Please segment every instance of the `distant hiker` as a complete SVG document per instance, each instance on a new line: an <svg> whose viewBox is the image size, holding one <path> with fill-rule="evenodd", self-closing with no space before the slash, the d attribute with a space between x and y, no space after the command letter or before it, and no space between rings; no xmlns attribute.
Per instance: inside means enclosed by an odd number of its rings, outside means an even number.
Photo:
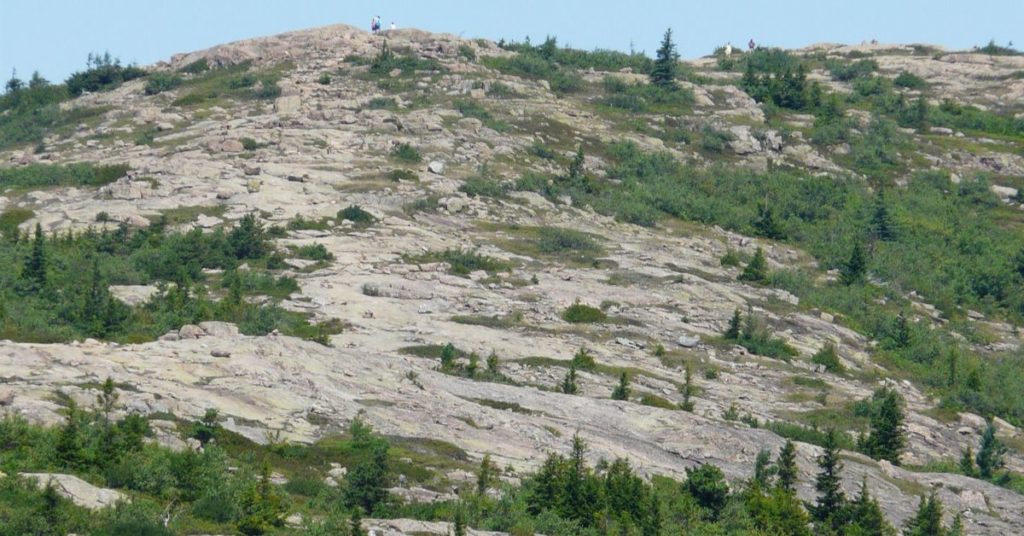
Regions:
<svg viewBox="0 0 1024 536"><path fill-rule="evenodd" d="M390 30L392 30L392 31L397 29L396 23L393 20L390 25Z"/></svg>
<svg viewBox="0 0 1024 536"><path fill-rule="evenodd" d="M751 38L748 44L748 48L751 52L755 50L756 48L756 44L754 40L752 39Z"/></svg>
<svg viewBox="0 0 1024 536"><path fill-rule="evenodd" d="M733 48L730 41L726 46L725 45L724 52L725 56L731 56L732 52L733 52Z"/></svg>
<svg viewBox="0 0 1024 536"><path fill-rule="evenodd" d="M372 33L376 34L380 32L381 28L381 17L378 15L372 19L371 24L371 29Z"/></svg>

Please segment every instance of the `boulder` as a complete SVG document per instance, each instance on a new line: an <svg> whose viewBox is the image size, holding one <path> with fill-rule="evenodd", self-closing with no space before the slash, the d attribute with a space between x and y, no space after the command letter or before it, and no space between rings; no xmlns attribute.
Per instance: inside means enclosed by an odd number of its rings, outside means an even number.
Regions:
<svg viewBox="0 0 1024 536"><path fill-rule="evenodd" d="M682 347L687 348L694 348L699 344L700 340L698 337L695 337L683 335L677 339L677 344Z"/></svg>
<svg viewBox="0 0 1024 536"><path fill-rule="evenodd" d="M40 489L44 489L48 485L52 485L56 492L79 506L92 510L98 510L112 506L119 502L129 501L128 497L119 491L97 487L75 476L63 474L37 473L23 473L19 476L35 480Z"/></svg>
<svg viewBox="0 0 1024 536"><path fill-rule="evenodd" d="M184 325L179 329L178 334L181 339L197 339L206 336L206 332L201 327L194 325Z"/></svg>
<svg viewBox="0 0 1024 536"><path fill-rule="evenodd" d="M208 321L206 322L202 322L198 325L205 333L207 335L220 338L231 338L239 336L239 328L234 324L226 322Z"/></svg>
<svg viewBox="0 0 1024 536"><path fill-rule="evenodd" d="M428 164L427 171L436 175L443 175L445 171L445 163L438 161L433 161Z"/></svg>

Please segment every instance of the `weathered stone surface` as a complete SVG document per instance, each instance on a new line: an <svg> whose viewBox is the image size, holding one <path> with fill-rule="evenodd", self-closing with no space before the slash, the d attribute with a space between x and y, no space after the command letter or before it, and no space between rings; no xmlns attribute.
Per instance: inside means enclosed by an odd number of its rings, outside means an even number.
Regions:
<svg viewBox="0 0 1024 536"><path fill-rule="evenodd" d="M34 480L41 490L48 485L52 485L56 492L79 506L93 510L98 510L113 506L118 502L127 501L129 497L118 491L96 487L75 476L63 474L35 473L21 473L20 476Z"/></svg>

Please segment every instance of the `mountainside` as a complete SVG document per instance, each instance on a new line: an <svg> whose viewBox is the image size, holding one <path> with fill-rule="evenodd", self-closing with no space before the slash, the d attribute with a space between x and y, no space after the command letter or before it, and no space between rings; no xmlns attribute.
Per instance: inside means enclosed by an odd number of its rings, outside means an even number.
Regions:
<svg viewBox="0 0 1024 536"><path fill-rule="evenodd" d="M59 430L73 401L92 409L107 377L118 387L111 414L148 416L154 442L179 450L196 447L193 424L216 408L232 460L268 456L295 527L321 514L285 481L336 479L343 451L327 448L360 416L398 450L392 495L444 502L476 486L473 471L487 454L508 484L529 480L551 452L569 453L575 433L586 442L589 463L626 457L638 475L684 481L702 463L718 466L734 491L743 489L763 448L774 458L788 438L796 442L797 496L812 504L826 428L841 433L842 488L852 500L864 482L891 524L901 529L931 492L942 502L946 526L960 513L966 534L1024 534L1024 358L1021 333L1024 300L1024 57L1007 49L953 53L922 45L817 45L802 50L717 54L679 66L674 88L647 84L651 60L642 56L493 42L402 29L375 36L341 25L233 43L174 57L135 81L54 103L38 138L1 138L0 268L0 408ZM892 464L867 435L888 392L905 402L904 447ZM978 451L989 426L1007 450L994 477L960 474L963 449ZM79 476L178 512L193 500L137 489L83 468ZM448 511L423 508L422 523L373 521L383 532L447 532ZM74 473L69 467L11 465L4 471ZM287 443L315 445L308 455L289 457ZM213 521L174 531L227 531ZM47 265L34 273L32 259L43 250ZM9 103L0 118L13 122L19 110ZM530 528L557 533L555 523Z"/></svg>

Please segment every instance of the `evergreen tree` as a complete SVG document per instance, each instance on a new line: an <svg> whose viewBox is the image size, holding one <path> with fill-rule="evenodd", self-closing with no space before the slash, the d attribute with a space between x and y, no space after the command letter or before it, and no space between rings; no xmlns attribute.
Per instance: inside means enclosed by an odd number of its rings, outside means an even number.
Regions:
<svg viewBox="0 0 1024 536"><path fill-rule="evenodd" d="M650 83L663 89L672 90L678 89L675 82L678 75L678 66L679 56L672 38L672 31L670 27L665 33L662 41L657 53L650 76Z"/></svg>
<svg viewBox="0 0 1024 536"><path fill-rule="evenodd" d="M870 434L866 441L866 453L876 459L883 459L899 466L899 458L906 442L903 428L904 420L904 401L901 395L893 389L884 387L874 392L871 403L872 409L870 417Z"/></svg>
<svg viewBox="0 0 1024 536"><path fill-rule="evenodd" d="M686 488L688 492L701 507L707 510L709 519L716 520L728 501L729 489L721 469L711 464L704 464L696 469L686 469L687 477Z"/></svg>
<svg viewBox="0 0 1024 536"><path fill-rule="evenodd" d="M1007 447L1001 443L995 434L996 430L993 423L990 419L987 426L983 433L976 459L976 463L979 476L984 479L992 479L997 471L1004 466L1004 457L1007 451Z"/></svg>
<svg viewBox="0 0 1024 536"><path fill-rule="evenodd" d="M485 455L481 462L477 477L477 493L481 495L485 494L492 484L495 476L495 468L489 453Z"/></svg>
<svg viewBox="0 0 1024 536"><path fill-rule="evenodd" d="M954 517L953 523L947 533L947 536L964 536L964 530L962 518L961 514L957 513Z"/></svg>
<svg viewBox="0 0 1024 536"><path fill-rule="evenodd" d="M966 449L962 450L962 454L960 459L959 466L960 472L966 476L973 477L977 475L977 469L975 465L973 449L968 445Z"/></svg>
<svg viewBox="0 0 1024 536"><path fill-rule="evenodd" d="M777 469L777 476L776 487L786 492L791 494L795 493L795 486L798 474L796 463L795 444L788 439L780 451L776 465Z"/></svg>
<svg viewBox="0 0 1024 536"><path fill-rule="evenodd" d="M840 475L843 467L839 457L840 451L835 429L830 428L827 432L822 446L824 451L818 459L818 464L820 471L816 479L815 488L818 493L815 505L811 506L811 515L820 527L838 530L843 524L842 514L846 503L846 499L841 487L841 480Z"/></svg>
<svg viewBox="0 0 1024 536"><path fill-rule="evenodd" d="M846 534L872 536L884 536L895 535L895 529L887 522L876 499L870 495L865 479L862 483L859 495L849 506L849 520L850 526L843 532Z"/></svg>
<svg viewBox="0 0 1024 536"><path fill-rule="evenodd" d="M561 393L573 395L578 394L577 373L575 365L571 365L565 376L560 386Z"/></svg>
<svg viewBox="0 0 1024 536"><path fill-rule="evenodd" d="M781 240L785 238L785 234L781 227L774 217L773 211L767 203L758 207L758 216L753 223L755 234L767 238L774 240Z"/></svg>
<svg viewBox="0 0 1024 536"><path fill-rule="evenodd" d="M582 146L581 144L578 148L576 153L568 169L568 178L571 184L578 184L581 180L585 179L584 172L585 157Z"/></svg>
<svg viewBox="0 0 1024 536"><path fill-rule="evenodd" d="M927 130L928 124L928 105L923 95L918 98L915 104L914 111L914 127L921 131Z"/></svg>
<svg viewBox="0 0 1024 536"><path fill-rule="evenodd" d="M742 318L739 309L735 309L734 313L729 322L728 328L723 335L724 339L732 341L739 340L741 333L741 326Z"/></svg>
<svg viewBox="0 0 1024 536"><path fill-rule="evenodd" d="M389 475L387 453L390 444L386 440L375 435L371 427L359 416L350 424L349 433L352 439L355 462L350 468L345 477L345 486L342 494L345 505L350 508L360 508L366 512L373 512L376 505L385 500L389 494L387 490Z"/></svg>
<svg viewBox="0 0 1024 536"><path fill-rule="evenodd" d="M440 354L441 368L444 371L448 372L454 369L457 351L452 343L447 343L442 349Z"/></svg>
<svg viewBox="0 0 1024 536"><path fill-rule="evenodd" d="M947 532L943 527L941 523L942 513L942 505L938 498L933 493L926 498L922 496L920 500L918 509L914 517L908 520L903 534L906 536L946 536Z"/></svg>
<svg viewBox="0 0 1024 536"><path fill-rule="evenodd" d="M366 532L362 529L362 509L357 507L352 509L349 522L348 536L366 536Z"/></svg>
<svg viewBox="0 0 1024 536"><path fill-rule="evenodd" d="M628 400L630 393L629 380L626 372L624 370L620 376L619 383L613 391L611 395L611 399L616 400Z"/></svg>
<svg viewBox="0 0 1024 536"><path fill-rule="evenodd" d="M957 386L958 376L958 371L959 353L958 349L954 346L949 351L947 377L947 386L951 388Z"/></svg>
<svg viewBox="0 0 1024 536"><path fill-rule="evenodd" d="M475 352L471 352L468 358L468 363L466 366L465 370L467 377L471 378L475 378L479 367L479 356Z"/></svg>
<svg viewBox="0 0 1024 536"><path fill-rule="evenodd" d="M237 259L259 259L269 254L272 248L267 238L266 233L263 227L257 220L254 214L250 213L245 215L227 237L228 243Z"/></svg>
<svg viewBox="0 0 1024 536"><path fill-rule="evenodd" d="M867 259L863 248L859 242L855 242L851 251L850 256L847 261L840 266L840 282L847 286L863 282L867 271Z"/></svg>
<svg viewBox="0 0 1024 536"><path fill-rule="evenodd" d="M84 435L81 424L82 416L74 400L69 398L65 422L59 429L54 447L56 459L63 468L76 469L84 462L83 448L84 444Z"/></svg>
<svg viewBox="0 0 1024 536"><path fill-rule="evenodd" d="M37 223L35 229L35 233L30 254L26 260L22 272L21 277L26 289L32 292L39 292L46 288L47 284L47 259L45 243L45 238L42 232L41 225Z"/></svg>
<svg viewBox="0 0 1024 536"><path fill-rule="evenodd" d="M499 359L495 351L492 350L491 354L487 357L486 362L486 367L489 374L493 376L499 374L500 370L500 364Z"/></svg>
<svg viewBox="0 0 1024 536"><path fill-rule="evenodd" d="M565 475L565 485L562 505L562 512L566 518L578 521L587 526L594 522L595 516L600 507L600 489L585 460L586 444L578 434L573 437L572 452L567 465Z"/></svg>
<svg viewBox="0 0 1024 536"><path fill-rule="evenodd" d="M871 235L874 239L886 242L890 242L896 240L896 226L889 211L884 189L880 189L875 199L873 213L871 218L870 227Z"/></svg>
<svg viewBox="0 0 1024 536"><path fill-rule="evenodd" d="M770 461L771 454L767 449L763 449L758 452L755 463L753 482L758 489L765 490L771 487L771 480L778 470Z"/></svg>
<svg viewBox="0 0 1024 536"><path fill-rule="evenodd" d="M452 536L466 536L466 530L465 515L462 507L456 507L452 527Z"/></svg>
<svg viewBox="0 0 1024 536"><path fill-rule="evenodd" d="M694 408L694 404L691 398L693 396L695 389L692 378L692 368L691 363L687 360L685 367L684 385L682 394L683 396L683 400L679 407L684 411L693 412Z"/></svg>
<svg viewBox="0 0 1024 536"><path fill-rule="evenodd" d="M240 502L242 514L237 523L237 527L242 534L249 535L261 535L269 531L273 528L283 526L282 516L285 510L281 497L276 492L270 479L271 473L269 464L264 462L261 468L260 477L256 484L243 492Z"/></svg>
<svg viewBox="0 0 1024 536"><path fill-rule="evenodd" d="M738 278L741 281L759 283L767 283L768 279L768 268L766 259L762 248L758 247L753 257Z"/></svg>

